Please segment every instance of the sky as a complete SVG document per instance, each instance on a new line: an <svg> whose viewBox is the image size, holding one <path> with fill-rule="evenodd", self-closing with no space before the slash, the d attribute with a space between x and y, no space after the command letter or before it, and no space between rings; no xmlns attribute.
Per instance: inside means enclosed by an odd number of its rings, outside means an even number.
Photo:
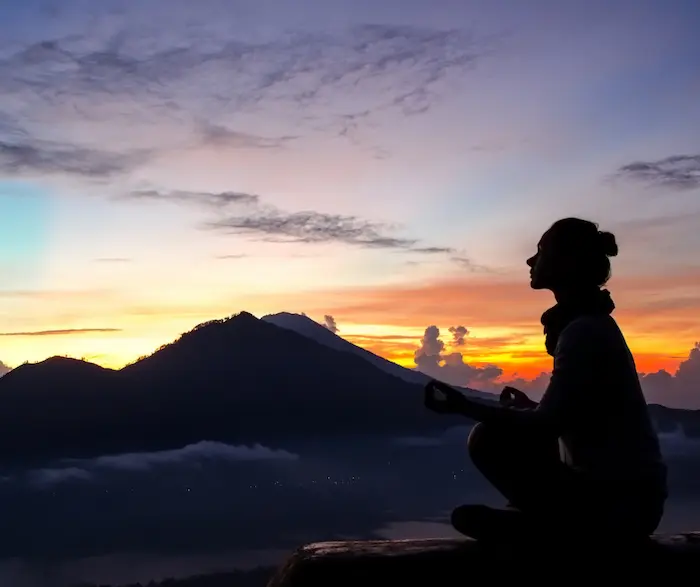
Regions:
<svg viewBox="0 0 700 587"><path fill-rule="evenodd" d="M642 372L675 375L700 339L700 99L700 8L694 0L531 0L294 0L14 1L0 4L0 361L9 367L62 354L118 368L204 321L247 310L258 316L283 311L304 312L319 321L331 315L344 337L405 366L415 367L415 353L430 326L439 330L446 350L477 370L496 365L504 378L532 378L552 367L543 345L539 315L552 303L551 294L529 290L526 261L546 227L561 216L581 216L616 234L620 250L609 286L617 305L616 314ZM462 326L468 333L462 345L448 329Z"/></svg>

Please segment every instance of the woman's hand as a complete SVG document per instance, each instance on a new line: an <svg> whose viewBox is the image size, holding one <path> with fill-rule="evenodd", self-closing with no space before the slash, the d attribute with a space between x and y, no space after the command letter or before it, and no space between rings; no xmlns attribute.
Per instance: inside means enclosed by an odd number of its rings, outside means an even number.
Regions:
<svg viewBox="0 0 700 587"><path fill-rule="evenodd" d="M508 386L506 386L501 393L499 399L502 406L511 408L520 409L531 409L537 406L537 403L532 400L523 392L515 388Z"/></svg>
<svg viewBox="0 0 700 587"><path fill-rule="evenodd" d="M424 391L425 403L425 407L436 413L443 414L463 414L468 401L466 397L457 390L439 381L431 380L425 387Z"/></svg>

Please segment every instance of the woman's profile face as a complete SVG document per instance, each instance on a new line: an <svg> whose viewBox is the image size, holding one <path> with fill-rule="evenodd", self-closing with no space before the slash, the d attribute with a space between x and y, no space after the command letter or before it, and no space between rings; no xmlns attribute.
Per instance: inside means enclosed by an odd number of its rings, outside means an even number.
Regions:
<svg viewBox="0 0 700 587"><path fill-rule="evenodd" d="M539 241L537 248L537 252L527 260L527 264L530 268L530 284L532 289L550 289L556 282L557 267L554 247L552 245L552 239L550 234L546 232Z"/></svg>

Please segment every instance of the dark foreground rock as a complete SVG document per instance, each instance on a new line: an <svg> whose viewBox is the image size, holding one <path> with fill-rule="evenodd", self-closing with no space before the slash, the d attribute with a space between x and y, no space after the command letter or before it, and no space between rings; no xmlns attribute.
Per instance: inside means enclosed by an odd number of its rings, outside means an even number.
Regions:
<svg viewBox="0 0 700 587"><path fill-rule="evenodd" d="M331 587L384 585L388 587L409 585L439 587L466 585L473 581L515 579L571 581L583 579L607 579L614 576L619 579L667 580L695 576L700 570L700 532L673 536L656 535L649 543L632 545L622 540L607 539L582 541L553 540L547 544L483 544L470 540L446 539L325 542L309 544L298 549L276 573L268 583L268 587Z"/></svg>

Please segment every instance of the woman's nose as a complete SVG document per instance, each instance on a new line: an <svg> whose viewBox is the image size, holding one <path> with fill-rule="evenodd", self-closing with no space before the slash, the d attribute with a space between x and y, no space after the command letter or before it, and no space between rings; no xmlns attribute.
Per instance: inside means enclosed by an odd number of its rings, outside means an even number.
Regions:
<svg viewBox="0 0 700 587"><path fill-rule="evenodd" d="M534 267L536 257L534 256L529 258L528 258L526 262L529 267Z"/></svg>

